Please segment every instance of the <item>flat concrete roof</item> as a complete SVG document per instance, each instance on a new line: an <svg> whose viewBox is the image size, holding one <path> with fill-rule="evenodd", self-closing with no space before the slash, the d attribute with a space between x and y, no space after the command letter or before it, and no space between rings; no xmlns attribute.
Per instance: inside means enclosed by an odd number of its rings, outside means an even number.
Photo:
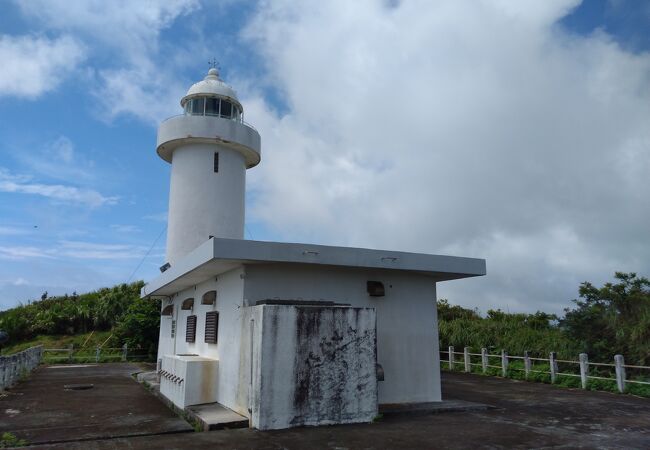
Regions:
<svg viewBox="0 0 650 450"><path fill-rule="evenodd" d="M363 269L377 269L415 272L431 276L435 282L486 275L486 261L481 259L380 250L307 244L212 238L204 243L159 276L145 285L141 292L142 297L155 296L168 296L244 264L263 264L276 263L333 266Z"/></svg>

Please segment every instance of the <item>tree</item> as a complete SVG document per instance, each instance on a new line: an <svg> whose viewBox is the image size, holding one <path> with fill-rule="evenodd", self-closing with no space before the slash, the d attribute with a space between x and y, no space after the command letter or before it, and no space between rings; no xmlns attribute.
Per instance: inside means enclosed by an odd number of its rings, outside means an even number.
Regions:
<svg viewBox="0 0 650 450"><path fill-rule="evenodd" d="M138 297L130 303L125 313L117 324L114 330L115 336L121 341L127 343L129 347L140 347L145 349L151 354L155 354L158 344L160 317L160 301L151 299L142 299Z"/></svg>
<svg viewBox="0 0 650 450"><path fill-rule="evenodd" d="M571 338L579 343L584 352L602 361L611 360L614 354L621 354L629 361L644 364L650 361L650 281L644 277L637 277L636 273L615 272L616 283L606 283L600 289L589 282L582 282L579 291L579 299L575 299L576 309L565 309L566 316L561 322L561 326Z"/></svg>

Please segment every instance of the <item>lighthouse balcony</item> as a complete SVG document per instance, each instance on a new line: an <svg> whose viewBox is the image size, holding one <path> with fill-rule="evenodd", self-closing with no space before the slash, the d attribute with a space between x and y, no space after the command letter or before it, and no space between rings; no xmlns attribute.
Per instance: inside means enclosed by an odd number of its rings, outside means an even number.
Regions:
<svg viewBox="0 0 650 450"><path fill-rule="evenodd" d="M242 120L240 115L227 117L217 115L191 114L188 113L171 117L162 122L158 130L157 141L157 153L164 160L171 163L173 151L180 146L195 143L215 143L235 149L245 157L247 168L255 167L260 161L261 145L260 135L257 130Z"/></svg>

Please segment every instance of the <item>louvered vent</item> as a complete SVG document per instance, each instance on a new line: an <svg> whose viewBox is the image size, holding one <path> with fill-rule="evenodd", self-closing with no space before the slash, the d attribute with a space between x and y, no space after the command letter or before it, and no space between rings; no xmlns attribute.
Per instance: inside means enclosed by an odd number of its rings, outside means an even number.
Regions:
<svg viewBox="0 0 650 450"><path fill-rule="evenodd" d="M186 330L186 342L190 343L194 343L195 341L196 334L197 316L195 315L191 315L187 317Z"/></svg>
<svg viewBox="0 0 650 450"><path fill-rule="evenodd" d="M206 313L205 334L205 342L215 344L217 343L218 329L219 313L216 311L211 311Z"/></svg>

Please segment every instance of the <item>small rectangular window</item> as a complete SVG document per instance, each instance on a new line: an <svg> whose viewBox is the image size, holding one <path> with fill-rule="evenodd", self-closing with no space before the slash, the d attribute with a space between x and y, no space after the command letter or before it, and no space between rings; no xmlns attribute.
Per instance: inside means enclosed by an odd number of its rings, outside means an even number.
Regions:
<svg viewBox="0 0 650 450"><path fill-rule="evenodd" d="M172 320L171 325L171 338L175 338L176 332L176 320Z"/></svg>
<svg viewBox="0 0 650 450"><path fill-rule="evenodd" d="M232 109L232 103L231 103L227 101L222 101L221 104L221 109L220 113L222 117L229 118L231 117Z"/></svg>
<svg viewBox="0 0 650 450"><path fill-rule="evenodd" d="M218 173L219 169L219 154L220 153L216 152L214 154L214 166L213 168L215 173Z"/></svg>
<svg viewBox="0 0 650 450"><path fill-rule="evenodd" d="M206 99L206 108L205 106L206 115L219 115L219 99L217 98L210 98Z"/></svg>
<svg viewBox="0 0 650 450"><path fill-rule="evenodd" d="M195 342L196 332L197 316L195 315L191 315L187 317L186 328L186 342L190 343L194 343Z"/></svg>
<svg viewBox="0 0 650 450"><path fill-rule="evenodd" d="M219 313L216 311L211 311L206 313L205 332L205 343L217 344L218 330Z"/></svg>
<svg viewBox="0 0 650 450"><path fill-rule="evenodd" d="M204 104L205 99L203 98L196 98L191 100L192 105L192 109L191 113L194 115L204 115Z"/></svg>

